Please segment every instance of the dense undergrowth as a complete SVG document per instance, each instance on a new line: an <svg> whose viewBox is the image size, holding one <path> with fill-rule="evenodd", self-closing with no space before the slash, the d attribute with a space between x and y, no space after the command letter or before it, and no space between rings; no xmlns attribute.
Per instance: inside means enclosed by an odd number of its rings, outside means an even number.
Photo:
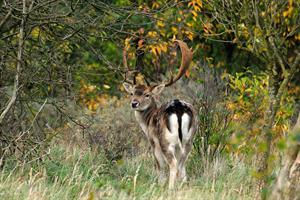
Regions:
<svg viewBox="0 0 300 200"><path fill-rule="evenodd" d="M176 191L168 191L166 187L157 183L157 178L154 169L154 164L151 155L147 153L143 153L137 156L111 162L107 160L103 154L88 148L54 142L51 146L49 155L43 162L22 166L15 166L7 163L1 172L0 179L0 198L5 199L102 199L206 199L252 199L253 190L249 174L251 170L242 161L231 157L228 158L218 157L204 166L192 153L188 166L188 174L190 178L189 182L183 185L177 185Z"/></svg>
<svg viewBox="0 0 300 200"><path fill-rule="evenodd" d="M153 159L146 139L138 126L130 109L127 98L111 99L106 106L93 112L81 108L75 109L65 109L70 111L68 115L73 116L74 121L69 121L63 126L54 130L56 135L49 145L47 154L39 160L24 164L20 163L16 166L15 159L7 160L2 170L0 181L0 199L7 199L253 199L253 190L251 182L251 165L245 163L241 157L224 151L226 135L230 121L223 121L228 114L216 107L218 100L215 95L214 101L208 97L204 89L195 89L195 91L203 91L200 96L196 93L192 96L182 88L183 83L179 83L172 89L168 90L160 97L159 102L167 102L172 95L178 97L194 104L199 113L200 127L194 143L194 147L187 164L187 170L189 178L188 183L182 185L178 183L176 191L168 191L166 185L158 184ZM217 86L208 83L204 87L215 88L217 94ZM213 92L212 88L206 92Z"/></svg>
<svg viewBox="0 0 300 200"><path fill-rule="evenodd" d="M259 126L261 121L251 121L252 117L261 114L262 99L260 94L266 89L257 82L256 76L251 79L240 78L232 79L231 87L235 95L226 96L223 92L224 83L220 79L216 84L211 77L209 70L205 74L205 82L200 86L189 82L188 88L185 82L179 82L160 96L159 103L166 102L172 97L180 98L192 103L198 111L199 127L190 157L187 163L188 182L184 184L178 183L174 191L168 191L166 185L159 184L156 175L153 158L147 140L140 129L128 104L128 98L109 99L105 107L92 111L70 104L65 114L69 119L62 126L49 130L51 135L55 135L47 146L47 150L42 157L22 163L13 157L6 159L0 173L0 199L85 199L89 200L98 199L214 199L256 199L255 194L256 169L257 161L255 151L259 146L255 139L261 135L248 127L250 123ZM240 95L233 87L242 83L251 93L247 96ZM274 162L274 169L279 167L280 155ZM44 113L49 113L52 107L44 107ZM285 125L286 121L282 120L277 125ZM40 117L46 119L47 115L41 114ZM250 110L248 106L252 108L251 112L242 112ZM251 104L246 103L251 100Z"/></svg>

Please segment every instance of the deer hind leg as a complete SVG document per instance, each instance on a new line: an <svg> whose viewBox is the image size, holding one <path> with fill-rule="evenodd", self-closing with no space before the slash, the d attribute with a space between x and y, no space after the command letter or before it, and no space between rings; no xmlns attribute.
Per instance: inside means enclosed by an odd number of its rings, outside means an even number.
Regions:
<svg viewBox="0 0 300 200"><path fill-rule="evenodd" d="M185 113L185 114L182 115L182 128L181 126L183 136L180 146L180 153L178 168L178 176L183 182L187 181L186 169L185 168L185 163L187 159L189 154L192 147L193 136L195 131L194 132L194 128L190 128L189 126L190 122L191 119L189 115Z"/></svg>
<svg viewBox="0 0 300 200"><path fill-rule="evenodd" d="M154 155L156 163L156 169L158 176L158 182L160 183L164 183L166 179L165 173L164 172L165 164L166 164L164 159L162 151L160 147L156 145L154 148Z"/></svg>
<svg viewBox="0 0 300 200"><path fill-rule="evenodd" d="M173 189L175 184L176 179L178 171L178 165L177 160L175 154L175 146L173 145L169 145L167 149L164 149L164 155L169 167L169 189Z"/></svg>
<svg viewBox="0 0 300 200"><path fill-rule="evenodd" d="M187 159L192 146L192 142L189 142L185 144L181 155L180 156L178 166L178 178L184 182L188 181L187 180L186 170L185 165Z"/></svg>

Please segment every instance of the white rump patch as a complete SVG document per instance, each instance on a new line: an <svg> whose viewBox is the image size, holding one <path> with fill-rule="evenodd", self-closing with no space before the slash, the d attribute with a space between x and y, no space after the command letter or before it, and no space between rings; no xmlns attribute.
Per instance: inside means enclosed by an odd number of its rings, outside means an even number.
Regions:
<svg viewBox="0 0 300 200"><path fill-rule="evenodd" d="M191 130L189 133L189 126L191 118L190 117L188 114L184 113L182 116L182 122L181 127L182 131L183 139L184 140L186 141L190 139L191 135Z"/></svg>
<svg viewBox="0 0 300 200"><path fill-rule="evenodd" d="M179 129L178 119L176 114L172 114L172 116L171 114L169 118L170 132L167 128L166 131L166 138L171 145L173 144L174 145L178 143L178 127Z"/></svg>
<svg viewBox="0 0 300 200"><path fill-rule="evenodd" d="M177 134L176 133L178 134L178 127L179 127L177 115L176 114L172 114L172 116L171 114L169 118L171 133Z"/></svg>

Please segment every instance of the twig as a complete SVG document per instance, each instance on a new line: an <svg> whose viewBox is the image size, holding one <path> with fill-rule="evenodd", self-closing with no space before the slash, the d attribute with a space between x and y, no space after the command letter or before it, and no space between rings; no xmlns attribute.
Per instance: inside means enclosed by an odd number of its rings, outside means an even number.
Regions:
<svg viewBox="0 0 300 200"><path fill-rule="evenodd" d="M40 112L41 112L48 100L49 99L45 99L44 103L42 105L39 109L35 116L34 115L34 120L33 118L32 122L30 126L25 132L29 132L29 130L33 127L34 123L36 120Z"/></svg>
<svg viewBox="0 0 300 200"><path fill-rule="evenodd" d="M273 49L274 54L279 63L280 66L282 70L283 75L285 76L287 75L286 72L287 74L286 70L282 57L280 56L277 50L277 46L276 48L273 37L269 37L269 40L268 40L270 44L272 49Z"/></svg>
<svg viewBox="0 0 300 200"><path fill-rule="evenodd" d="M0 23L0 31L2 28L5 24L11 15L12 13L12 9L10 9L9 12L8 12Z"/></svg>
<svg viewBox="0 0 300 200"><path fill-rule="evenodd" d="M24 43L24 32L26 13L26 0L23 0L23 3L22 18L19 33L19 40L17 58L17 69L15 77L14 87L12 96L9 102L3 112L1 113L0 118L0 124L2 124L2 122L6 115L9 111L12 106L15 102L17 97L17 93L19 88L19 78L20 70L22 66L23 45Z"/></svg>

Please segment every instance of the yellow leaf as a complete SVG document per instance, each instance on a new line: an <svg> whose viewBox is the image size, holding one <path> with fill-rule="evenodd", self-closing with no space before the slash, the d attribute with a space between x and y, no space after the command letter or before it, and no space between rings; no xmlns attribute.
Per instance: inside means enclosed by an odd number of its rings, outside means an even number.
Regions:
<svg viewBox="0 0 300 200"><path fill-rule="evenodd" d="M106 84L103 84L103 88L108 89L110 89L110 86Z"/></svg>
<svg viewBox="0 0 300 200"><path fill-rule="evenodd" d="M95 103L92 104L92 109L93 111L97 110L97 109L99 105L99 104L95 102Z"/></svg>
<svg viewBox="0 0 300 200"><path fill-rule="evenodd" d="M192 13L194 17L197 17L198 16L197 11L196 13L194 10L190 12Z"/></svg>
<svg viewBox="0 0 300 200"><path fill-rule="evenodd" d="M126 38L125 41L125 49L128 50L129 50L130 46L130 38Z"/></svg>
<svg viewBox="0 0 300 200"><path fill-rule="evenodd" d="M172 26L171 29L173 33L177 34L178 33L178 29L176 27Z"/></svg>
<svg viewBox="0 0 300 200"><path fill-rule="evenodd" d="M159 56L161 53L161 48L158 46L157 45L156 50Z"/></svg>
<svg viewBox="0 0 300 200"><path fill-rule="evenodd" d="M195 11L199 12L201 10L200 7L195 5L194 8Z"/></svg>
<svg viewBox="0 0 300 200"><path fill-rule="evenodd" d="M201 7L202 9L203 5L201 0L196 0L196 1L200 8Z"/></svg>
<svg viewBox="0 0 300 200"><path fill-rule="evenodd" d="M158 27L164 27L165 25L162 21L158 20L160 21L156 21L158 22L156 23Z"/></svg>
<svg viewBox="0 0 300 200"><path fill-rule="evenodd" d="M159 8L160 5L156 2L153 2L152 7L152 9L156 9Z"/></svg>
<svg viewBox="0 0 300 200"><path fill-rule="evenodd" d="M176 35L173 35L172 39L173 43L176 39Z"/></svg>
<svg viewBox="0 0 300 200"><path fill-rule="evenodd" d="M160 32L160 36L161 34L164 38L166 35L166 34L164 30L161 30Z"/></svg>
<svg viewBox="0 0 300 200"><path fill-rule="evenodd" d="M249 49L253 49L253 46L250 44L249 44L245 46Z"/></svg>
<svg viewBox="0 0 300 200"><path fill-rule="evenodd" d="M163 53L164 51L166 53L168 48L167 47L167 43L165 42L161 44L160 43L160 47Z"/></svg>
<svg viewBox="0 0 300 200"><path fill-rule="evenodd" d="M157 56L157 54L156 50L154 46L151 46L150 48L150 52L156 56Z"/></svg>
<svg viewBox="0 0 300 200"><path fill-rule="evenodd" d="M39 27L37 27L33 28L33 30L31 32L32 37L36 39L37 38L39 37L40 31Z"/></svg>
<svg viewBox="0 0 300 200"><path fill-rule="evenodd" d="M189 27L192 27L193 24L189 22L185 24Z"/></svg>
<svg viewBox="0 0 300 200"><path fill-rule="evenodd" d="M88 104L88 109L91 110L92 110L92 104Z"/></svg>
<svg viewBox="0 0 300 200"><path fill-rule="evenodd" d="M147 35L152 38L158 37L156 36L158 35L156 31L149 31Z"/></svg>
<svg viewBox="0 0 300 200"><path fill-rule="evenodd" d="M143 84L144 80L144 76L140 73L136 76L136 80L138 82L136 83Z"/></svg>
<svg viewBox="0 0 300 200"><path fill-rule="evenodd" d="M283 14L284 17L291 17L291 16L293 13L294 7L291 5L289 5L288 10L284 11Z"/></svg>
<svg viewBox="0 0 300 200"><path fill-rule="evenodd" d="M255 35L257 36L261 36L262 34L261 30L257 27L255 27L254 30Z"/></svg>
<svg viewBox="0 0 300 200"><path fill-rule="evenodd" d="M134 59L135 57L135 53L133 52L129 52L128 54L128 58L130 58Z"/></svg>
<svg viewBox="0 0 300 200"><path fill-rule="evenodd" d="M211 23L208 22L203 24L204 30L204 32L208 34L212 32L212 30L211 30L213 26Z"/></svg>
<svg viewBox="0 0 300 200"><path fill-rule="evenodd" d="M187 36L192 42L193 39L193 35L195 35L191 32L190 31L187 35Z"/></svg>

